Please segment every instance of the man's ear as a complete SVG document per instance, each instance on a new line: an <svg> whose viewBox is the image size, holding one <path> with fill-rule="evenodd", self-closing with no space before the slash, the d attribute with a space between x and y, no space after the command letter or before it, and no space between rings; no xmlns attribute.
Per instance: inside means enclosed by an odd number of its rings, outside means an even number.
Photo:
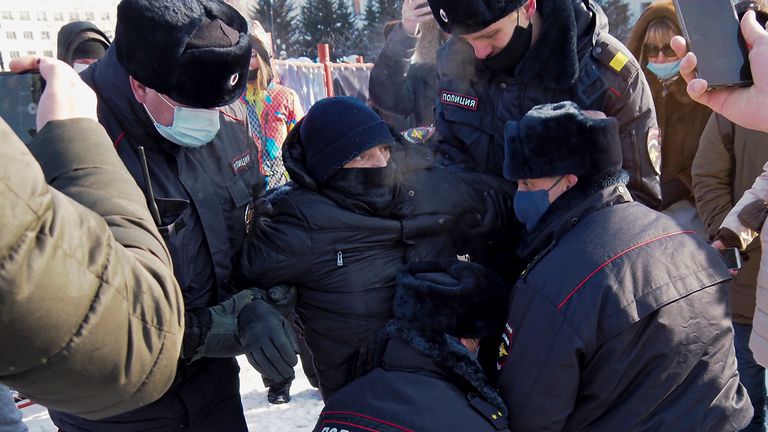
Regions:
<svg viewBox="0 0 768 432"><path fill-rule="evenodd" d="M529 20L531 20L537 8L537 5L536 0L529 0L524 10Z"/></svg>
<svg viewBox="0 0 768 432"><path fill-rule="evenodd" d="M576 175L570 174L566 174L568 175L565 175L564 179L567 185L565 189L569 189L576 185L578 181L578 177Z"/></svg>
<svg viewBox="0 0 768 432"><path fill-rule="evenodd" d="M131 88L136 99L139 103L143 104L147 101L147 96L148 88L134 79L132 76L129 76L129 80Z"/></svg>

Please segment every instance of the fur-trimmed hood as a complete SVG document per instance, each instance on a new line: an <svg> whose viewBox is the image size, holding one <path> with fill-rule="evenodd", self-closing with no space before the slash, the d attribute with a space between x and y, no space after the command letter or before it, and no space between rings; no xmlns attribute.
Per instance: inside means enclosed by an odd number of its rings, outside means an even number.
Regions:
<svg viewBox="0 0 768 432"><path fill-rule="evenodd" d="M426 361L419 364L401 364L399 356L388 356L392 349L391 341L385 352L383 367L406 368L410 370L426 370L430 372L438 372L468 393L477 393L490 403L506 416L507 412L506 406L497 392L488 379L479 363L469 355L468 351L456 338L429 330L414 324L399 320L391 320L383 329L382 334L385 338L403 342L409 347L424 355L433 361L431 365Z"/></svg>
<svg viewBox="0 0 768 432"><path fill-rule="evenodd" d="M627 47L638 61L645 76L651 90L654 100L656 100L669 93L673 94L679 102L688 104L693 102L687 94L685 81L679 77L676 77L663 83L652 73L647 68L648 61L644 49L644 43L648 26L653 21L660 18L668 18L678 26L677 34L681 34L678 21L672 0L659 0L650 5L641 15L630 33Z"/></svg>

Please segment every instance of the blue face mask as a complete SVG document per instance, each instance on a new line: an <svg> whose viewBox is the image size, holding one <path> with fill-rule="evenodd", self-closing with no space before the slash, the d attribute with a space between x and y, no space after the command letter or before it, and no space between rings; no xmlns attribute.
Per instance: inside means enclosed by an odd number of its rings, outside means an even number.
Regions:
<svg viewBox="0 0 768 432"><path fill-rule="evenodd" d="M647 65L647 69L655 75L661 80L667 80L674 77L679 73L680 65L680 60L675 61L667 63L652 63L650 61Z"/></svg>
<svg viewBox="0 0 768 432"><path fill-rule="evenodd" d="M212 141L215 136L218 132L220 127L218 109L203 109L182 107L172 105L160 94L161 99L174 109L174 119L171 126L165 126L156 122L151 113L147 110L150 117L159 133L165 138L174 143L181 146L193 148L200 147Z"/></svg>
<svg viewBox="0 0 768 432"><path fill-rule="evenodd" d="M538 222L541 217L546 211L550 204L548 192L558 184L565 177L562 176L551 186L547 189L528 191L522 191L518 190L515 194L513 205L515 213L519 221L525 225L528 232L531 232Z"/></svg>

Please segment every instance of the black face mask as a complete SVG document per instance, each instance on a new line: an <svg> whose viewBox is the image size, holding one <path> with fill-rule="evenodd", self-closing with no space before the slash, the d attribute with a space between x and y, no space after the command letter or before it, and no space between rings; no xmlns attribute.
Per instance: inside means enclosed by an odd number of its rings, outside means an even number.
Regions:
<svg viewBox="0 0 768 432"><path fill-rule="evenodd" d="M247 79L250 83L258 78L258 69L249 69Z"/></svg>
<svg viewBox="0 0 768 432"><path fill-rule="evenodd" d="M386 167L378 168L342 168L323 185L333 194L338 194L342 198L352 200L364 204L372 213L383 216L387 216L395 206L396 183L395 179L396 169L394 161L390 161Z"/></svg>
<svg viewBox="0 0 768 432"><path fill-rule="evenodd" d="M497 54L489 58L482 60L484 67L492 72L499 73L510 73L514 71L530 48L532 39L532 26L529 22L528 26L524 28L518 25L515 28L508 44Z"/></svg>

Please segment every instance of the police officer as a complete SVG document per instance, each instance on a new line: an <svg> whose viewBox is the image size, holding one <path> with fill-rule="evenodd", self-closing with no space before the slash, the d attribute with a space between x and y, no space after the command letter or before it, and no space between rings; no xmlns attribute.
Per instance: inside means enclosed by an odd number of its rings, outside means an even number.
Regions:
<svg viewBox="0 0 768 432"><path fill-rule="evenodd" d="M637 200L653 208L658 208L661 203L658 174L660 158L658 133L650 90L637 62L622 44L607 33L608 25L606 16L593 0L428 0L433 14L442 29L454 36L438 52L438 99L436 105L436 128L448 162L458 162L498 176L502 175L504 121L520 118L536 104L573 100L586 109L600 110L619 121L623 153L623 168L630 173L629 189Z"/></svg>
<svg viewBox="0 0 768 432"><path fill-rule="evenodd" d="M572 102L536 106L519 121L506 124L505 176L519 185L514 202L518 217L528 230L518 250L530 263L510 292L509 313L498 352L499 388L509 410L510 429L517 431L570 430L736 431L748 424L753 414L746 391L739 381L730 316L729 275L719 255L693 232L681 230L674 220L637 203L626 192L617 120L579 110Z"/></svg>
<svg viewBox="0 0 768 432"><path fill-rule="evenodd" d="M477 264L458 261L446 262L424 262L410 264L399 276L393 306L394 319L388 322L382 333L388 340L382 366L349 384L328 400L315 428L314 432L345 431L369 431L392 432L413 431L426 432L469 431L476 432L507 431L506 409L496 391L487 379L476 358L479 339L498 331L502 326L506 312L507 289L494 274Z"/></svg>
<svg viewBox="0 0 768 432"><path fill-rule="evenodd" d="M251 51L245 18L221 0L124 0L119 4L115 40L103 58L84 71L83 78L95 91L98 98L98 116L113 141L118 154L144 193L171 253L175 275L182 290L186 312L184 341L176 378L170 389L156 402L124 414L99 420L90 420L52 411L51 418L62 431L247 431L239 390L238 366L234 356L244 353L259 372L278 381L291 374L297 360L290 327L259 290L249 288L232 296L229 291L235 260L246 235L246 213L254 186L264 184L257 166L257 151L248 130L244 108L237 100L245 88Z"/></svg>

